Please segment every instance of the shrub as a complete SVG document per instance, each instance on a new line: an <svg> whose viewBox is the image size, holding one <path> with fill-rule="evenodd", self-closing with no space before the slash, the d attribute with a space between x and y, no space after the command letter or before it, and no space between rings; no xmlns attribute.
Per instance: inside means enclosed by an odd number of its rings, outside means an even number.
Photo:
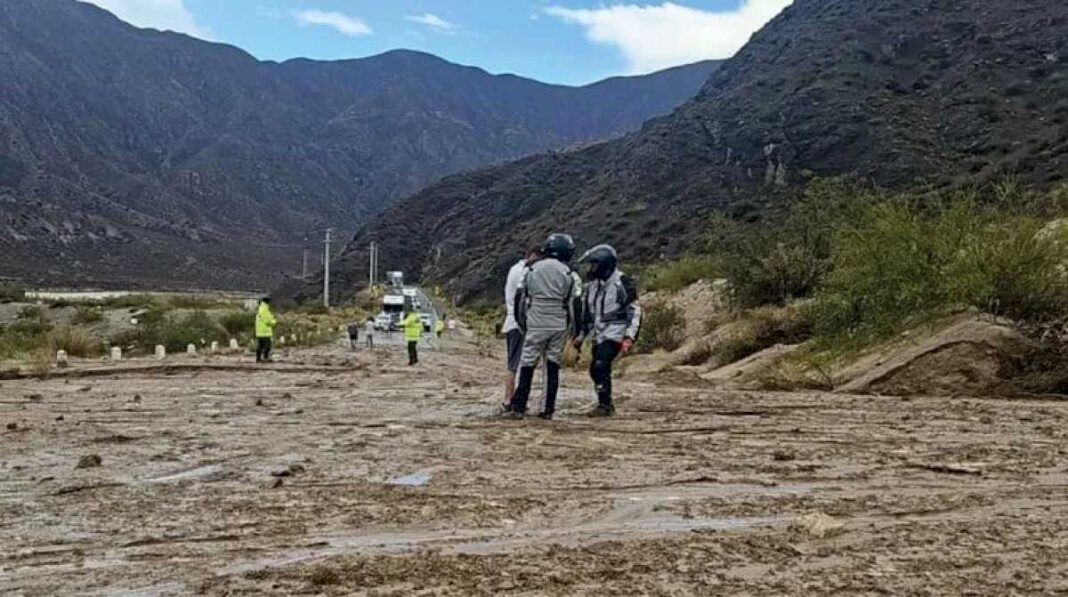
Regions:
<svg viewBox="0 0 1068 597"><path fill-rule="evenodd" d="M701 280L712 280L722 276L724 269L719 256L707 255L696 255L683 257L673 261L649 267L641 276L642 285L644 289L652 292L657 291L677 292Z"/></svg>
<svg viewBox="0 0 1068 597"><path fill-rule="evenodd" d="M71 327L62 327L54 330L48 334L45 345L48 351L49 358L53 357L57 351L62 350L72 357L93 358L101 355L103 351L100 341L86 331Z"/></svg>
<svg viewBox="0 0 1068 597"><path fill-rule="evenodd" d="M764 307L748 311L739 319L727 325L722 338L712 346L712 358L720 365L726 365L743 359L778 344L798 344L810 338L813 331L811 313L806 307L794 305L783 308Z"/></svg>
<svg viewBox="0 0 1068 597"><path fill-rule="evenodd" d="M643 305L641 333L636 346L636 351L642 353L650 353L656 350L662 350L673 351L680 347L685 337L685 320L681 309L668 303L660 302Z"/></svg>
<svg viewBox="0 0 1068 597"><path fill-rule="evenodd" d="M38 307L30 307L23 311L19 319L5 326L0 326L0 358L8 358L25 355L41 348L45 345L48 333L52 330L52 326L44 317L43 311Z"/></svg>
<svg viewBox="0 0 1068 597"><path fill-rule="evenodd" d="M195 311L178 320L166 320L162 328L161 343L170 352L183 352L190 343L201 347L201 342L221 341L226 332L204 311Z"/></svg>
<svg viewBox="0 0 1068 597"><path fill-rule="evenodd" d="M112 344L123 347L132 352L151 352L156 345L163 345L168 352L183 352L188 344L201 345L201 341L208 342L229 340L225 330L204 311L194 311L179 319L170 318L160 309L151 309L142 316L141 323L137 329L121 332L109 338Z"/></svg>
<svg viewBox="0 0 1068 597"><path fill-rule="evenodd" d="M247 337L253 334L255 325L256 315L255 311L234 311L223 315L219 321L222 328L233 338L240 338Z"/></svg>
<svg viewBox="0 0 1068 597"><path fill-rule="evenodd" d="M100 309L98 308L83 305L78 307L75 314L72 319L73 324L90 325L102 321L103 315Z"/></svg>
<svg viewBox="0 0 1068 597"><path fill-rule="evenodd" d="M724 213L715 214L711 220L708 244L709 251L719 258L724 276L731 284L733 301L740 307L746 308L764 305L784 305L793 300L810 296L820 284L830 267L832 241L838 225L855 217L860 205L871 200L872 193L844 179L814 180L802 196L781 214L770 213L755 221L741 221Z"/></svg>
<svg viewBox="0 0 1068 597"><path fill-rule="evenodd" d="M44 310L39 306L29 306L22 309L19 314L19 320L44 320Z"/></svg>
<svg viewBox="0 0 1068 597"><path fill-rule="evenodd" d="M872 206L856 224L842 229L836 238L833 253L833 270L819 294L816 307L820 336L866 342L898 332L919 319L950 309L969 307L1023 321L1050 319L1068 311L1068 283L1063 264L1068 263L1068 245L1055 234L1042 234L1043 224L1033 216L1007 214L996 202L984 204L967 195L960 195L934 212L907 202L885 202Z"/></svg>
<svg viewBox="0 0 1068 597"><path fill-rule="evenodd" d="M20 302L25 300L25 293L23 289L15 284L8 283L0 284L0 304L15 302Z"/></svg>

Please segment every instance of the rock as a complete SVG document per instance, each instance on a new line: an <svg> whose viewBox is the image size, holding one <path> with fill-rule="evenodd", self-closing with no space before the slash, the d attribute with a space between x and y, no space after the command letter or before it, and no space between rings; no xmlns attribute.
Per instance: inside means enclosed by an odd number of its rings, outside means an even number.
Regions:
<svg viewBox="0 0 1068 597"><path fill-rule="evenodd" d="M275 480L276 481L272 484L272 488L279 488L283 486L284 484L283 479L279 478Z"/></svg>
<svg viewBox="0 0 1068 597"><path fill-rule="evenodd" d="M264 402L262 398L257 398L255 402L255 405L258 406L263 406L264 404Z"/></svg>
<svg viewBox="0 0 1068 597"><path fill-rule="evenodd" d="M791 451L787 450L780 450L782 449L774 451L772 456L774 461L779 461L783 462L796 460L796 454Z"/></svg>
<svg viewBox="0 0 1068 597"><path fill-rule="evenodd" d="M142 398L140 394L134 394L136 395L132 399L134 403L140 403L142 402Z"/></svg>
<svg viewBox="0 0 1068 597"><path fill-rule="evenodd" d="M822 512L814 512L802 516L796 519L791 523L790 528L795 531L804 533L820 539L838 534L844 531L844 523Z"/></svg>
<svg viewBox="0 0 1068 597"><path fill-rule="evenodd" d="M76 466L77 469L83 469L100 467L102 464L102 459L100 455L96 454L89 454L80 458Z"/></svg>
<svg viewBox="0 0 1068 597"><path fill-rule="evenodd" d="M7 430L12 431L18 430L18 426L17 422L12 422L8 423L6 426Z"/></svg>
<svg viewBox="0 0 1068 597"><path fill-rule="evenodd" d="M290 464L285 468L276 470L271 472L271 476L278 478L287 477L305 472L305 467L300 464Z"/></svg>

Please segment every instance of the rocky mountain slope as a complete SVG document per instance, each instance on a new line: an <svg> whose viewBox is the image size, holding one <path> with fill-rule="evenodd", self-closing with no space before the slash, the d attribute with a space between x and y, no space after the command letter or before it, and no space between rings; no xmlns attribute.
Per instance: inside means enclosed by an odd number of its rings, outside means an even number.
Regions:
<svg viewBox="0 0 1068 597"><path fill-rule="evenodd" d="M451 64L429 55L399 51L361 60L260 62L239 49L170 33L135 29L94 6L69 0L6 0L0 4L0 250L5 253L0 275L53 283L104 282L243 287L268 285L282 269L292 272L300 267L301 248L290 246L327 225L349 228L441 176L553 148L587 144L635 129L650 116L667 113L695 93L717 65L707 62L643 77L614 79L581 88L555 86Z"/></svg>
<svg viewBox="0 0 1068 597"><path fill-rule="evenodd" d="M554 230L573 232L586 244L607 241L617 244L625 259L650 259L695 248L710 210L726 206L780 201L814 175L857 174L886 187L906 187L922 183L938 187L1011 174L1040 185L1068 176L1068 4L1059 0L864 0L798 0L712 75L698 96L669 116L651 120L640 131L620 139L569 153L552 153L449 178L397 204L357 233L337 268L341 288L353 288L365 278L367 241L378 240L382 266L401 269L443 285L457 298L492 297L519 248ZM420 221L425 235L403 236L405 222Z"/></svg>

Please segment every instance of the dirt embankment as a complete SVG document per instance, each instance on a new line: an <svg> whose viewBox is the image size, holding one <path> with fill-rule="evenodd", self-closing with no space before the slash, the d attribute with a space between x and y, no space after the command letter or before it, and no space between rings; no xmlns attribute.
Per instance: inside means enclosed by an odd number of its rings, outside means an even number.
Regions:
<svg viewBox="0 0 1068 597"><path fill-rule="evenodd" d="M685 343L676 351L635 356L622 363L624 373L637 379L668 381L739 390L829 390L857 394L964 396L1014 396L1056 391L1067 377L1063 363L1043 363L1040 371L1035 359L1044 354L1047 361L1054 357L1007 322L967 312L930 321L888 341L829 360L811 350L807 343L777 343L767 338L790 335L799 328L797 307L764 310L741 317L729 312L721 291L704 282L673 295L655 295L652 300L666 302L678 308L685 317Z"/></svg>

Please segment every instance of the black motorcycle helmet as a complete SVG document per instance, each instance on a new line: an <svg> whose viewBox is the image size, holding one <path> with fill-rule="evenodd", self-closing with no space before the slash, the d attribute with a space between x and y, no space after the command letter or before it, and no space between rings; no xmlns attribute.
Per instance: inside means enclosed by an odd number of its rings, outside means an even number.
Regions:
<svg viewBox="0 0 1068 597"><path fill-rule="evenodd" d="M573 256L575 248L575 243L572 237L566 234L556 233L550 235L544 243L543 251L545 257L556 259L564 263L570 262Z"/></svg>
<svg viewBox="0 0 1068 597"><path fill-rule="evenodd" d="M594 247L590 249L580 258L579 262L588 264L587 275L588 279L607 280L617 268L618 260L617 254L614 248L609 245L603 244Z"/></svg>

